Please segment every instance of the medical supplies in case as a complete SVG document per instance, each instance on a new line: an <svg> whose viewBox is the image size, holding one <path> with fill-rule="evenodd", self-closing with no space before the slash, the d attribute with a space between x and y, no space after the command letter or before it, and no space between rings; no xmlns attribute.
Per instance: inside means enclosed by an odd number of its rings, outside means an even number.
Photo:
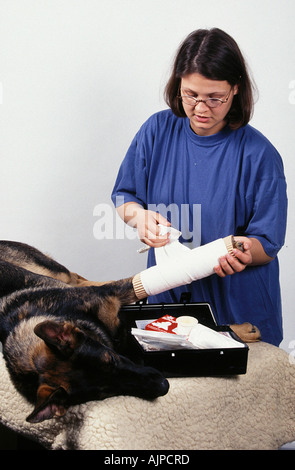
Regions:
<svg viewBox="0 0 295 470"><path fill-rule="evenodd" d="M158 369L167 377L208 376L245 374L247 369L248 347L227 325L217 326L211 307L208 303L189 303L185 302L174 304L148 304L140 303L121 307L120 315L128 330L128 342L127 355L135 362Z"/></svg>

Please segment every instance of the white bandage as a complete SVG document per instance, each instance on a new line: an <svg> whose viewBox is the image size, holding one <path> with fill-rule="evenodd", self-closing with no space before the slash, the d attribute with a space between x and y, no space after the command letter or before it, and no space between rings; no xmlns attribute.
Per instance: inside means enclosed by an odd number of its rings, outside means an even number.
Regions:
<svg viewBox="0 0 295 470"><path fill-rule="evenodd" d="M140 299L151 295L155 295L173 288L184 285L189 284L194 281L207 277L214 274L214 267L219 264L219 258L225 255L229 252L228 243L228 237L225 239L219 239L197 248L191 250L178 242L178 240L173 239L166 245L160 248L155 248L155 253L157 265L156 265L145 270L135 277L133 283L136 294Z"/></svg>

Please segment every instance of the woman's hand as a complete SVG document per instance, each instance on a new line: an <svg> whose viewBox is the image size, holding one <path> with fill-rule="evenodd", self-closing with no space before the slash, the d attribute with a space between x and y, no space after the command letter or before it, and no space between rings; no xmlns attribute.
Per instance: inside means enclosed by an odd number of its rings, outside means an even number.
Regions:
<svg viewBox="0 0 295 470"><path fill-rule="evenodd" d="M229 253L219 259L219 265L214 268L216 274L222 277L243 271L246 267L248 265L252 263L252 258L251 249L252 243L248 238L244 237L235 237L235 239L243 243L244 252L237 249L233 249L235 256L233 256Z"/></svg>
<svg viewBox="0 0 295 470"><path fill-rule="evenodd" d="M159 224L170 226L170 222L160 214L154 211L144 209L142 206L134 202L130 202L116 208L120 217L129 225L137 229L141 241L151 247L158 247L163 246L168 243L169 239L169 232L163 236L160 235L160 229Z"/></svg>
<svg viewBox="0 0 295 470"><path fill-rule="evenodd" d="M141 241L151 247L157 248L163 246L167 244L169 240L169 233L164 235L160 235L160 229L159 224L167 226L171 225L162 215L154 211L148 210L141 210L137 215L136 227Z"/></svg>
<svg viewBox="0 0 295 470"><path fill-rule="evenodd" d="M254 266L257 265L261 265L269 263L273 258L269 257L265 252L259 240L255 238L239 237L235 237L235 241L236 240L243 243L244 252L237 249L234 249L235 256L228 254L224 256L219 259L219 265L214 268L216 274L223 277L237 273L243 271L246 267L250 265Z"/></svg>

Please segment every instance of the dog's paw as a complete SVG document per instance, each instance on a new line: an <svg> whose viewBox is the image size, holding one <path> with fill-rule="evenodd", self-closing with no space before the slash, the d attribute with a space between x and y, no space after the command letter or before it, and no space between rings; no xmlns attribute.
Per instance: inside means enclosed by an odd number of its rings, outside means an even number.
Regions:
<svg viewBox="0 0 295 470"><path fill-rule="evenodd" d="M236 324L230 325L230 327L237 335L241 340L247 343L260 341L259 340L261 339L261 335L259 329L255 326L248 322L246 322L242 324Z"/></svg>

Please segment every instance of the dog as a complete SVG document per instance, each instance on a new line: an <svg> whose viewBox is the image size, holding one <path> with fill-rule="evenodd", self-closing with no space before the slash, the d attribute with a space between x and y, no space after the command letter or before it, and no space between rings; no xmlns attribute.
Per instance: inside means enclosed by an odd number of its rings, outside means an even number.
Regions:
<svg viewBox="0 0 295 470"><path fill-rule="evenodd" d="M132 283L132 277L118 281L103 283L89 281L63 266L38 250L24 243L9 241L0 241L0 340L3 345L3 354L12 380L16 387L32 404L33 410L26 419L29 423L36 423L64 415L70 406L118 395L130 395L149 400L165 395L169 389L169 383L158 370L133 363L124 353L124 342L126 332L118 314L122 305L133 303L137 300Z"/></svg>

